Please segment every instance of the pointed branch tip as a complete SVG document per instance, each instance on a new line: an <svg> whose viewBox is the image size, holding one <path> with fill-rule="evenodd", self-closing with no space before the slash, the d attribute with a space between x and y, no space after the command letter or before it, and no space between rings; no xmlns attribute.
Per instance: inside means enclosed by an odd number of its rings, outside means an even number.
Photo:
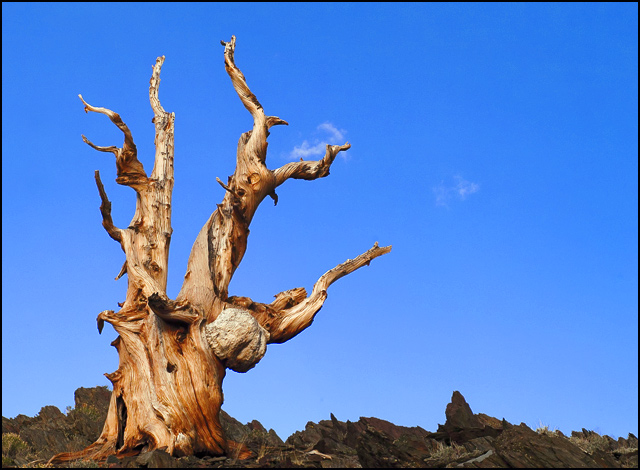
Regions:
<svg viewBox="0 0 640 470"><path fill-rule="evenodd" d="M216 177L216 181L227 191L232 194L232 195L238 199L240 199L240 198L233 189L226 185L221 181L219 177Z"/></svg>

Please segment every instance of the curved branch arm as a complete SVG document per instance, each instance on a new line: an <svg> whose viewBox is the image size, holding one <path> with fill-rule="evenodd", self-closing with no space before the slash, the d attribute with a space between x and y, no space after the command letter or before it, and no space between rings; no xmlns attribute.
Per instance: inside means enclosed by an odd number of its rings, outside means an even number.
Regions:
<svg viewBox="0 0 640 470"><path fill-rule="evenodd" d="M110 146L106 147L102 146L98 146L92 143L86 136L82 135L81 135L84 142L90 146L94 149L98 151L105 152L109 152L114 153L114 155L118 156L120 150L118 147L114 146Z"/></svg>
<svg viewBox="0 0 640 470"><path fill-rule="evenodd" d="M372 260L391 251L393 246L379 247L377 241L372 248L353 259L348 260L323 274L315 284L311 293L307 298L304 288L293 289L276 295L276 300L268 305L255 303L248 298L229 298L232 302L250 309L256 319L270 334L269 343L283 343L292 338L311 325L315 316L322 306L327 297L327 290L329 286L339 279L363 266L369 265Z"/></svg>
<svg viewBox="0 0 640 470"><path fill-rule="evenodd" d="M99 170L95 170L95 179L102 202L100 208L103 220L103 226L112 239L122 244L122 231L114 225L111 215L111 203L108 199L106 192L100 178Z"/></svg>
<svg viewBox="0 0 640 470"><path fill-rule="evenodd" d="M256 121L265 119L264 111L262 106L255 95L251 91L246 83L246 79L242 73L235 64L234 56L236 37L232 36L229 42L221 40L221 44L225 47L224 55L225 63L225 68L231 79L233 85L245 108L249 111Z"/></svg>
<svg viewBox="0 0 640 470"><path fill-rule="evenodd" d="M276 186L280 185L289 178L311 180L324 177L329 175L330 167L339 152L347 150L352 146L348 142L341 146L337 145L327 145L325 156L320 161L302 161L289 163L273 171L276 181Z"/></svg>
<svg viewBox="0 0 640 470"><path fill-rule="evenodd" d="M124 134L124 143L122 149L114 146L106 147L97 146L92 143L83 135L83 141L98 151L111 152L116 156L117 176L116 182L120 184L130 186L137 190L142 183L146 183L147 177L142 164L137 160L137 150L130 130L118 114L106 108L92 106L85 101L80 93L79 97L85 106L84 110L88 113L90 111L106 115Z"/></svg>
<svg viewBox="0 0 640 470"><path fill-rule="evenodd" d="M156 59L156 63L153 67L153 71L152 76L150 80L150 89L149 93L151 106L155 116L161 116L166 113L160 102L158 94L159 90L160 79L160 75L161 69L165 59L165 56L161 56Z"/></svg>

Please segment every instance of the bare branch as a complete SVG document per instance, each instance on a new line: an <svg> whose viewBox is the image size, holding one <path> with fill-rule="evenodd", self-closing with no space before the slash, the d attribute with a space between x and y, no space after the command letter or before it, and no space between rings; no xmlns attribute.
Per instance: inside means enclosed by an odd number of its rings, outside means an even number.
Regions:
<svg viewBox="0 0 640 470"><path fill-rule="evenodd" d="M114 146L104 147L93 144L86 136L82 135L82 138L84 142L93 148L98 151L105 152L109 152L113 153L117 156L120 149L118 147Z"/></svg>
<svg viewBox="0 0 640 470"><path fill-rule="evenodd" d="M102 331L105 321L113 325L121 335L124 329L135 333L139 333L141 325L137 322L147 316L147 313L145 309L137 311L123 311L115 312L112 310L105 310L100 313L97 318L97 326L100 334ZM114 342L120 340L117 337Z"/></svg>
<svg viewBox="0 0 640 470"><path fill-rule="evenodd" d="M367 265L368 266L372 260L391 251L392 247L391 245L384 247L379 247L378 242L375 242L374 246L364 253L353 259L349 259L343 263L325 273L315 284L312 294L325 290L332 284L339 279L363 266Z"/></svg>
<svg viewBox="0 0 640 470"><path fill-rule="evenodd" d="M237 93L246 109L250 112L254 120L253 130L242 135L240 139L239 149L247 146L250 150L249 154L254 154L260 162L264 162L266 158L266 140L269 134L269 130L272 126L279 125L289 125L286 121L275 116L266 116L263 108L255 95L249 88L246 82L246 79L235 63L234 55L235 49L235 36L232 36L230 42L220 41L225 48L224 54L225 62L225 68Z"/></svg>
<svg viewBox="0 0 640 470"><path fill-rule="evenodd" d="M161 69L165 59L165 56L161 56L156 59L156 63L153 67L153 71L152 76L150 80L150 102L155 116L161 116L167 113L166 112L160 102L158 95L160 80L160 75Z"/></svg>
<svg viewBox="0 0 640 470"><path fill-rule="evenodd" d="M116 281L120 279L123 275L127 273L127 262L126 259L119 273L116 277L115 279Z"/></svg>
<svg viewBox="0 0 640 470"><path fill-rule="evenodd" d="M245 107L251 114L255 120L259 119L264 120L265 116L262 106L255 95L251 91L247 85L245 77L235 64L234 56L236 36L232 36L230 42L220 41L225 48L224 54L225 62L225 68L231 79L234 87L242 102Z"/></svg>
<svg viewBox="0 0 640 470"><path fill-rule="evenodd" d="M288 122L275 116L267 116L266 119L266 123L268 128L271 128L272 126L279 125L288 125Z"/></svg>
<svg viewBox="0 0 640 470"><path fill-rule="evenodd" d="M152 179L168 181L172 189L174 171L173 167L174 151L174 131L175 113L167 113L162 106L159 99L160 72L166 56L161 56L156 59L151 78L149 91L150 103L155 116L152 120L155 125L155 140L156 152L153 171L152 172ZM170 196L171 190L170 188L166 202L170 202Z"/></svg>
<svg viewBox="0 0 640 470"><path fill-rule="evenodd" d="M147 177L143 167L137 158L137 150L130 130L118 114L106 108L90 106L79 93L79 97L85 106L85 113L90 111L106 115L124 134L124 143L122 149L114 146L105 147L97 146L89 141L84 135L83 140L94 149L104 152L112 152L116 156L117 176L116 181L120 184L135 187L142 183L146 183Z"/></svg>
<svg viewBox="0 0 640 470"><path fill-rule="evenodd" d="M280 185L289 178L311 180L328 176L331 165L340 151L344 151L349 149L351 146L348 142L341 146L337 145L327 145L325 156L320 161L302 161L289 163L273 171L276 180L276 186Z"/></svg>
<svg viewBox="0 0 640 470"><path fill-rule="evenodd" d="M306 290L303 288L295 288L280 293L275 295L275 300L269 305L277 310L283 310L297 305L303 301L307 296Z"/></svg>
<svg viewBox="0 0 640 470"><path fill-rule="evenodd" d="M99 170L95 170L95 178L96 182L102 202L100 208L103 220L103 226L110 236L111 238L120 243L122 243L122 231L114 225L111 215L111 203L108 199L106 192L100 178ZM125 266L123 269L127 267L125 262Z"/></svg>
<svg viewBox="0 0 640 470"><path fill-rule="evenodd" d="M219 177L216 177L216 181L227 191L237 199L240 199L239 195L232 189L227 185L222 182Z"/></svg>
<svg viewBox="0 0 640 470"><path fill-rule="evenodd" d="M271 333L270 343L282 343L292 338L311 325L316 314L320 310L326 299L328 287L339 279L365 265L369 265L372 260L391 251L391 246L379 247L377 241L373 247L364 253L339 265L323 274L315 284L312 293L305 299L301 301L300 297L304 294L304 289L299 288L279 294L271 306L278 308L286 302L294 306L276 312L274 319L258 318L265 323L264 327ZM292 294L287 297L287 293Z"/></svg>

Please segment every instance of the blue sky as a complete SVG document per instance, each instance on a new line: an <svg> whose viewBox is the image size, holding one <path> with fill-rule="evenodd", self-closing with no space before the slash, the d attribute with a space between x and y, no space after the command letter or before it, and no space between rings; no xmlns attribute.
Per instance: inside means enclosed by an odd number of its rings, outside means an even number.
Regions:
<svg viewBox="0 0 640 470"><path fill-rule="evenodd" d="M277 208L267 199L253 220L247 253L231 284L230 293L269 303L277 292L300 286L309 289L326 270L369 249L375 241L394 250L331 286L326 303L309 329L283 345L270 345L264 359L246 375L229 371L224 383L225 410L242 422L257 419L283 437L333 413L341 420L370 416L435 431L453 391L460 390L474 411L536 427L540 422L567 433L584 427L612 435L638 434L638 4L81 4L2 4L2 415L36 414L43 405L72 406L75 388L109 384L103 374L118 368L112 327L98 335L95 316L125 298L126 280L113 281L125 258L102 227L94 171L100 170L117 226L127 226L135 208L134 192L116 184L113 155L94 151L82 142L81 133L98 145L122 145L122 134L104 115L84 113L79 93L90 103L117 111L132 131L141 162L151 169L154 151L148 84L156 57L166 55L159 95L165 110L175 112L175 181L168 295L176 297L192 243L225 191L214 180L234 173L236 141L253 123L224 72L222 40L237 35L235 60L267 112L290 122L271 131L267 166L277 168L294 158L314 159L324 143L353 145L333 163L330 177L315 181L289 181L279 188Z"/></svg>

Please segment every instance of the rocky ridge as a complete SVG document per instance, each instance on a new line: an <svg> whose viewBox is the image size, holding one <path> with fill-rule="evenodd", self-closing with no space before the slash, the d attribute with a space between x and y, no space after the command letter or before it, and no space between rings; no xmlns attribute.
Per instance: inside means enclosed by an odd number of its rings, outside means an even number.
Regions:
<svg viewBox="0 0 640 470"><path fill-rule="evenodd" d="M252 451L253 457L242 460L233 455L224 457L196 456L175 458L160 449L136 456L119 458L111 455L105 462L79 461L70 463L68 467L149 468L266 468L275 467L294 468L303 467L326 468L428 468L457 467L468 468L511 467L590 468L597 467L638 468L638 441L633 434L616 440L585 429L569 436L543 428L534 431L522 423L517 425L482 414L474 414L462 395L456 391L446 409L446 422L433 433L417 427L398 426L377 418L360 418L358 422L340 421L334 416L317 423L309 422L303 431L295 432L284 441L272 430L267 430L256 420L244 425L221 410L221 422L229 438L242 443ZM55 453L79 450L95 441L101 431L108 408L111 392L105 387L79 388L75 393L75 407L65 415L56 407L46 406L33 418L21 415L11 419L2 417L3 450L3 467L42 467Z"/></svg>

